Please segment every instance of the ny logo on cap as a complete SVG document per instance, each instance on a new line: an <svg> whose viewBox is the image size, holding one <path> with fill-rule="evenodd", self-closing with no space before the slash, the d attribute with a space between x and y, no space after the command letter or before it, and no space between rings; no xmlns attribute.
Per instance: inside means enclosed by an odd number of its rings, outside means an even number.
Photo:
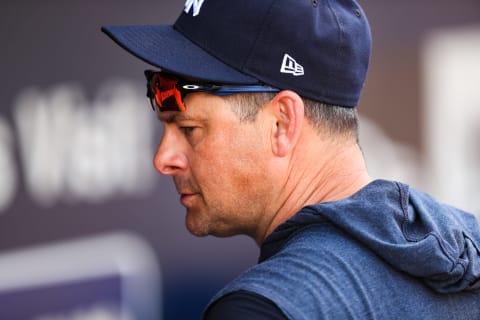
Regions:
<svg viewBox="0 0 480 320"><path fill-rule="evenodd" d="M283 58L283 60L280 72L282 73L291 74L295 76L300 76L304 75L304 70L303 66L296 62L297 61L290 56L291 55L285 54Z"/></svg>
<svg viewBox="0 0 480 320"><path fill-rule="evenodd" d="M191 8L193 7L193 16L197 16L199 14L202 4L203 6L204 0L187 0L184 7L184 12L188 14L189 13Z"/></svg>

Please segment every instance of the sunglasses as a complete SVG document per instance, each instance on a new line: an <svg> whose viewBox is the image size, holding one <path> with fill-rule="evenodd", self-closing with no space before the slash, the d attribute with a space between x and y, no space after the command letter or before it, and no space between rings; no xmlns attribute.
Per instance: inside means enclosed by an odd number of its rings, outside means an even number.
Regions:
<svg viewBox="0 0 480 320"><path fill-rule="evenodd" d="M238 93L253 92L279 92L280 90L275 88L263 85L240 85L220 84L196 82L184 80L167 74L150 70L145 70L145 76L147 80L147 96L149 99L153 110L158 112L169 111L180 111L182 112L186 110L184 99L187 94L197 92L207 92L219 96L224 96Z"/></svg>

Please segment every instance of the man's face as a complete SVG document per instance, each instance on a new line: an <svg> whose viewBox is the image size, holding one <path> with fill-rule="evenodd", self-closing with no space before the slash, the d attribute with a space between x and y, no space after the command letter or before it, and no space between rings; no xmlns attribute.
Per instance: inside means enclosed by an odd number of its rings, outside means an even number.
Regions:
<svg viewBox="0 0 480 320"><path fill-rule="evenodd" d="M205 93L195 93L187 96L185 100L187 107L185 112L168 111L159 113L159 118L164 124L164 134L154 159L155 168L163 174L172 176L181 202L187 209L186 224L189 231L198 236L210 234L218 236L228 236L236 234L245 234L255 237L259 223L261 223L266 206L271 199L270 195L272 188L269 178L269 157L271 150L268 121L263 121L263 111L259 112L255 121L241 121L225 99Z"/></svg>

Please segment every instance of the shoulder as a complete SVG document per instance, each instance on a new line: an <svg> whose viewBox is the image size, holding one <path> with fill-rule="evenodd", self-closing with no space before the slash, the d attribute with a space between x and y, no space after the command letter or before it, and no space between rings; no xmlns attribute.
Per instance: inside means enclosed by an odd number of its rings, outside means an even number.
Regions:
<svg viewBox="0 0 480 320"><path fill-rule="evenodd" d="M349 317L356 313L361 314L368 314L372 312L369 308L369 304L360 303L356 306L355 301L365 301L362 282L379 281L374 270L381 269L374 264L379 264L376 257L350 237L331 225L322 223L308 226L293 234L278 253L248 270L230 284L215 297L213 301L218 301L229 294L239 291L249 291L261 296L273 302L288 317L294 319L313 319L312 315L328 314L339 319Z"/></svg>

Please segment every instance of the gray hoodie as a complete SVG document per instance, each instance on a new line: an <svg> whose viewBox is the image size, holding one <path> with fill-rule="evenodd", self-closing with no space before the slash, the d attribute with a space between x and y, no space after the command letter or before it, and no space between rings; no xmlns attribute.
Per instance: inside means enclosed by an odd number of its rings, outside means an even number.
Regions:
<svg viewBox="0 0 480 320"><path fill-rule="evenodd" d="M450 206L440 204L429 196L400 183L377 179L349 198L334 202L329 202L308 206L278 228L263 243L258 264L245 272L229 284L213 299L212 303L231 292L244 291L260 294L274 302L289 319L299 319L480 319L480 225L474 216Z"/></svg>

